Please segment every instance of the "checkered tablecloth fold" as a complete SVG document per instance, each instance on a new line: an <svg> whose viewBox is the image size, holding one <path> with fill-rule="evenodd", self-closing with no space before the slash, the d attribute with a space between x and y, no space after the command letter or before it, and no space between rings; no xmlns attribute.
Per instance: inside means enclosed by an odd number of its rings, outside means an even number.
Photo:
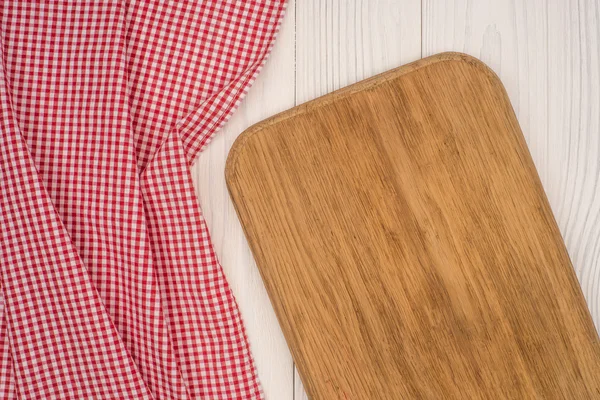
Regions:
<svg viewBox="0 0 600 400"><path fill-rule="evenodd" d="M67 0L58 2L4 1L0 7L0 278L0 399L58 398L250 399L263 398L238 307L214 253L190 177L190 164L236 108L271 50L285 7L284 0L163 1L91 1Z"/></svg>

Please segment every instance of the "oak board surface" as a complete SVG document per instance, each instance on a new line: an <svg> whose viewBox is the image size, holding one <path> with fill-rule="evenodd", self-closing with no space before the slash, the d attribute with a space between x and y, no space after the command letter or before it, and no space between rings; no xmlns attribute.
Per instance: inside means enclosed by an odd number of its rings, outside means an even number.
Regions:
<svg viewBox="0 0 600 400"><path fill-rule="evenodd" d="M504 88L490 69L472 57L446 52L385 73L284 112L248 129L235 143L228 159L226 173L228 188L309 397L313 399L486 398L600 398L600 345L563 243Z"/></svg>

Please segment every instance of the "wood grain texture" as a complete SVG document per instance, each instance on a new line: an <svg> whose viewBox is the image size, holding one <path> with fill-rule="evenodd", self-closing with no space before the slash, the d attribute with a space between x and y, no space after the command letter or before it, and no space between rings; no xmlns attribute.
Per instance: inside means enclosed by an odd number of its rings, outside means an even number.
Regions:
<svg viewBox="0 0 600 400"><path fill-rule="evenodd" d="M600 328L600 4L597 0L533 1L485 0L474 2L466 0L423 0L423 56L450 50L466 52L481 59L493 68L505 84L545 190L563 236L596 326Z"/></svg>
<svg viewBox="0 0 600 400"><path fill-rule="evenodd" d="M421 0L303 0L296 3L296 69L295 73L296 87L296 104L302 103L377 74L421 58ZM295 400L307 400L301 380L296 372L295 387Z"/></svg>
<svg viewBox="0 0 600 400"><path fill-rule="evenodd" d="M234 145L227 166L227 183L280 322L311 399L420 398L600 398L600 344L568 256L506 93L496 76L481 63L464 55L446 54L412 64L290 110L249 129Z"/></svg>

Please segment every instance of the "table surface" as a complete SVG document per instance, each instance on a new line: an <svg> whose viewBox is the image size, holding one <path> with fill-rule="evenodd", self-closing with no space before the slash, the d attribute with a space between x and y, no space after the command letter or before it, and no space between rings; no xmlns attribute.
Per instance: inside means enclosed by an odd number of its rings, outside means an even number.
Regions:
<svg viewBox="0 0 600 400"><path fill-rule="evenodd" d="M267 400L307 399L227 192L224 175L226 157L236 137L249 126L276 113L373 75L426 56L445 51L459 51L478 57L496 71L506 87L561 231L596 326L600 328L600 0L529 1L483 0L475 2L463 0L290 0L281 31L269 60L240 108L199 158L192 171L197 190L215 247L241 309Z"/></svg>

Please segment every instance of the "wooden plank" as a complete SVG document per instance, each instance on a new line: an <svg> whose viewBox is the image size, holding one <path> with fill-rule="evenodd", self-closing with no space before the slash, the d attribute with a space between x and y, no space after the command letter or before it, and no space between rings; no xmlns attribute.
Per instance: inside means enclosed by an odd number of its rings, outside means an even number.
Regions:
<svg viewBox="0 0 600 400"><path fill-rule="evenodd" d="M227 193L224 177L225 160L233 142L240 133L250 125L294 105L294 35L295 8L293 0L288 5L284 21L273 50L264 68L243 102L232 118L201 155L193 168L193 177L216 251L240 308L265 394L267 399L293 400L293 365L291 357L269 300Z"/></svg>
<svg viewBox="0 0 600 400"><path fill-rule="evenodd" d="M297 3L296 82L296 100L298 104L398 66L420 58L420 0L399 1L392 0L375 2L355 0L350 1L338 0L308 0Z"/></svg>
<svg viewBox="0 0 600 400"><path fill-rule="evenodd" d="M596 326L600 327L600 62L600 4L597 0L533 1L486 0L474 2L465 0L423 0L423 54L428 55L447 50L463 51L480 58L491 66L499 75L505 84L566 244Z"/></svg>
<svg viewBox="0 0 600 400"><path fill-rule="evenodd" d="M419 59L421 55L421 0L388 0L382 1L340 0L303 0L296 3L296 105L395 67ZM295 375L295 400L307 399L299 375Z"/></svg>
<svg viewBox="0 0 600 400"><path fill-rule="evenodd" d="M307 391L313 399L356 398L589 398L600 394L600 343L564 245L504 88L492 71L473 58L453 53L432 57L382 75L285 112L248 129L231 149L226 172L229 190Z"/></svg>

